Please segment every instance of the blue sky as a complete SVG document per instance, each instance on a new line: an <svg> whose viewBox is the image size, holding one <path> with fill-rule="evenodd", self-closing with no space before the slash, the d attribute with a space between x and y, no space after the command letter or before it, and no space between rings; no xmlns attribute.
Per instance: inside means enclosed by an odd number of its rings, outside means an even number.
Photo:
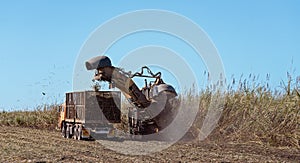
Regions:
<svg viewBox="0 0 300 163"><path fill-rule="evenodd" d="M73 69L76 59L81 47L90 34L100 25L112 18L126 12L144 9L159 9L172 11L187 17L199 25L209 36L217 48L224 64L227 77L234 75L237 79L242 74L248 76L249 73L260 75L263 82L267 73L271 74L271 82L274 87L279 85L280 81L286 79L286 72L291 70L291 65L295 71L294 76L299 75L300 70L300 31L300 1L294 1L225 1L211 1L207 2L197 1L176 2L170 1L154 1L148 2L132 1L128 2L116 1L103 2L97 1L80 2L72 1L29 1L2 1L0 7L0 69L1 79L0 110L28 109L40 104L61 102L65 92L72 90ZM112 48L111 53L118 52ZM122 46L127 46L125 40ZM143 42L148 45L152 42ZM192 62L186 55L188 61ZM47 95L42 95L43 91Z"/></svg>

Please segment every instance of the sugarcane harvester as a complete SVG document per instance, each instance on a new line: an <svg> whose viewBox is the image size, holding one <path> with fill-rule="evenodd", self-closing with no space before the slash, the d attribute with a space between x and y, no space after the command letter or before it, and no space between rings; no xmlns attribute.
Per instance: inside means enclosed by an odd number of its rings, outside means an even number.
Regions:
<svg viewBox="0 0 300 163"><path fill-rule="evenodd" d="M131 72L127 72L120 68L112 66L111 61L107 56L98 56L86 61L86 66L87 70L95 70L93 81L104 81L109 82L110 88L115 87L121 91L132 106L128 108L128 126L130 134L137 135L146 135L158 132L166 127L171 123L173 118L176 114L174 107L174 99L176 99L177 94L175 90L172 86L165 83L161 78L161 72L154 73L146 66L142 67L140 72L137 72L133 74ZM140 90L133 80L131 80L135 77L140 77L145 78L145 86ZM147 83L147 78L155 80Z"/></svg>

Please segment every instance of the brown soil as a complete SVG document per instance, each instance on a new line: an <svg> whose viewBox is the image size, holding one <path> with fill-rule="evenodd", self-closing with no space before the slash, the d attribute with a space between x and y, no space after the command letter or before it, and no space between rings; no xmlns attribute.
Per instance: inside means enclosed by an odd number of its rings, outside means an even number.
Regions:
<svg viewBox="0 0 300 163"><path fill-rule="evenodd" d="M79 141L71 139L66 139L62 138L59 132L55 131L42 130L27 128L12 127L2 126L0 132L0 145L1 149L0 156L0 162L298 162L300 159L300 149L272 147L257 143L231 143L225 142L221 143L207 142L180 142L160 152L149 155L144 155L136 156L121 154L111 150L107 149L97 141ZM134 144L138 145L145 142L131 141L126 141L122 142L125 143Z"/></svg>

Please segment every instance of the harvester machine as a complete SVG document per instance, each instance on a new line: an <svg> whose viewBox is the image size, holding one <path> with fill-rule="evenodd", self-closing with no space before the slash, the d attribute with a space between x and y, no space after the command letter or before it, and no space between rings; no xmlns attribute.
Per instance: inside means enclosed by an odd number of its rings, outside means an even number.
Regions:
<svg viewBox="0 0 300 163"><path fill-rule="evenodd" d="M93 78L93 82L102 81L108 82L111 88L116 87L121 91L132 106L128 108L128 126L130 134L135 135L146 135L156 133L162 130L170 124L176 114L176 110L173 105L176 105L176 98L177 94L173 86L167 84L162 80L161 76L161 72L153 73L150 68L145 66L141 68L141 71L135 73L127 72L120 68L112 66L111 60L106 56L99 56L92 58L85 63L87 70L95 70L95 74ZM145 78L145 86L140 89L133 80L133 78ZM147 79L152 79L152 81L148 82Z"/></svg>

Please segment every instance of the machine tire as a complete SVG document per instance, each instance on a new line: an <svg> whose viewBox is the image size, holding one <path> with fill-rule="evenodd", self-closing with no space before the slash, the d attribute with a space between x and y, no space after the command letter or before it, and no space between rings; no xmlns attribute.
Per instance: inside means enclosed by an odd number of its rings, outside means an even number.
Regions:
<svg viewBox="0 0 300 163"><path fill-rule="evenodd" d="M80 126L79 125L78 130L77 140L81 140L82 139L81 134L82 136L82 126Z"/></svg>
<svg viewBox="0 0 300 163"><path fill-rule="evenodd" d="M74 132L73 137L76 141L77 139L78 133L78 129L77 124L74 128Z"/></svg>
<svg viewBox="0 0 300 163"><path fill-rule="evenodd" d="M66 138L68 138L69 139L71 135L70 132L70 127L68 125L66 128Z"/></svg>
<svg viewBox="0 0 300 163"><path fill-rule="evenodd" d="M62 136L65 138L66 138L66 126L65 122L62 122L61 131Z"/></svg>

